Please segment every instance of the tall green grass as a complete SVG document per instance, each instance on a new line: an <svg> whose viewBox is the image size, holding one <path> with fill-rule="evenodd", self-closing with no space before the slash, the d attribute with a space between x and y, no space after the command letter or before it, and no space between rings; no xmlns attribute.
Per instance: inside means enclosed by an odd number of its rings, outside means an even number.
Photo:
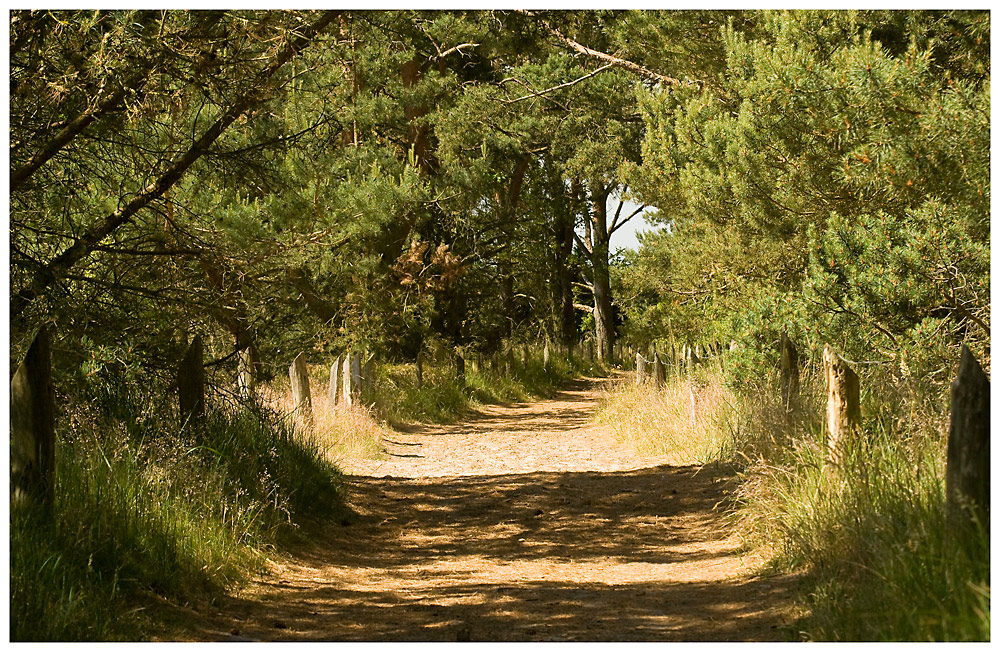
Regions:
<svg viewBox="0 0 1000 652"><path fill-rule="evenodd" d="M424 364L422 385L417 387L414 364L382 364L378 366L376 392L371 399L375 412L389 423L403 424L421 421L443 423L452 422L475 405L525 401L540 397L551 397L570 378L585 373L602 375L607 372L601 366L575 358L569 359L553 355L547 368L539 356L532 355L525 365L517 359L509 375L503 367L494 371L487 362L476 370L471 363L466 365L464 384L457 379L454 365L451 361Z"/></svg>
<svg viewBox="0 0 1000 652"><path fill-rule="evenodd" d="M942 441L938 437L907 437L882 426L872 425L848 444L839 467L827 463L822 431L801 434L778 460L757 459L744 473L750 480L740 488L740 513L751 537L775 550L775 567L806 570L803 599L811 615L802 623L806 637L817 640L852 641L972 641L989 639L989 535L983 527L948 515L944 497Z"/></svg>
<svg viewBox="0 0 1000 652"><path fill-rule="evenodd" d="M11 513L11 640L130 640L141 638L144 616L138 606L151 593L177 601L225 588L263 569L266 552L304 517L343 511L339 472L313 449L293 438L278 418L256 406L230 410L209 410L202 426L181 429L169 408L136 385L101 386L67 409L58 422L55 497L50 513L27 509Z"/></svg>
<svg viewBox="0 0 1000 652"><path fill-rule="evenodd" d="M610 394L599 417L617 430L621 438L648 452L676 455L677 463L723 463L732 465L741 479L730 512L746 544L770 553L773 568L801 572L801 600L808 614L798 625L804 639L840 641L989 641L989 528L947 514L944 495L944 464L947 435L947 411L918 401L887 379L871 374L863 380L863 430L849 444L838 467L827 462L824 422L824 380L808 369L803 376L802 395L789 412L781 402L774 378L755 387L728 385L720 367L699 369L692 380L677 376L661 389L637 389L628 382ZM689 412L693 387L697 414Z"/></svg>

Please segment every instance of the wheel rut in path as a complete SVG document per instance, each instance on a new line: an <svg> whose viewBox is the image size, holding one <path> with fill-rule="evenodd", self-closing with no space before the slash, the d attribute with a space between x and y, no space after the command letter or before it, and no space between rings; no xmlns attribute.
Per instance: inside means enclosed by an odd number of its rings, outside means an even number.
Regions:
<svg viewBox="0 0 1000 652"><path fill-rule="evenodd" d="M534 641L781 640L793 618L793 578L755 576L755 560L741 555L717 505L724 498L725 476L708 468L669 466L664 458L637 456L591 420L602 387L593 380L573 382L553 399L535 403L485 407L458 425L415 427L386 441L388 459L344 461L349 477L349 503L359 516L349 527L331 523L315 540L275 567L274 573L211 606L189 610L180 631L162 634L174 640Z"/></svg>

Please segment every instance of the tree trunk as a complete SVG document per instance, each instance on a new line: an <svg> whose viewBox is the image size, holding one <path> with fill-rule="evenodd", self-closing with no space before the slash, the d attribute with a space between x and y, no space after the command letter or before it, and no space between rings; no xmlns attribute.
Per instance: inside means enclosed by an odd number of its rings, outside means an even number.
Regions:
<svg viewBox="0 0 1000 652"><path fill-rule="evenodd" d="M180 416L182 423L194 422L200 419L204 411L205 394L204 385L203 350L202 339L199 334L194 339L178 368L178 388Z"/></svg>
<svg viewBox="0 0 1000 652"><path fill-rule="evenodd" d="M335 310L332 304L324 298L316 291L308 277L306 270L300 267L294 267L286 270L289 282L302 296L311 312L324 323L331 321L335 315Z"/></svg>
<svg viewBox="0 0 1000 652"><path fill-rule="evenodd" d="M593 278L592 284L594 303L595 334L597 342L597 357L600 362L609 361L614 342L614 329L612 309L612 295L610 283L609 238L606 203L609 192L607 188L601 186L600 190L591 194L591 226L592 248L590 255Z"/></svg>

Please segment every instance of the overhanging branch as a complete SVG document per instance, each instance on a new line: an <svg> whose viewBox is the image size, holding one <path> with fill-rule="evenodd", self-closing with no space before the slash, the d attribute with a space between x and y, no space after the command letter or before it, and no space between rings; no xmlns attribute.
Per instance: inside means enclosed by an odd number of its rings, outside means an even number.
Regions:
<svg viewBox="0 0 1000 652"><path fill-rule="evenodd" d="M585 46L566 36L556 28L533 12L526 10L515 10L516 12L535 19L554 36L576 52L607 62L612 65L637 74L646 79L669 85L683 85L687 83L675 78L652 71L638 64Z"/></svg>

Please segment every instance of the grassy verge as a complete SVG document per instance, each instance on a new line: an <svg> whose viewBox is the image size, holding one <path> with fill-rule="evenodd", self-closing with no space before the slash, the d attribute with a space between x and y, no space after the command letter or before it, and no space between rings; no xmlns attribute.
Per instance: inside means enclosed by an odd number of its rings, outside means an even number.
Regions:
<svg viewBox="0 0 1000 652"><path fill-rule="evenodd" d="M679 463L723 462L734 466L742 479L731 511L746 544L771 552L773 568L802 571L801 599L809 615L798 625L805 639L847 641L914 641L989 640L989 529L949 517L944 502L944 456L947 437L947 417L925 410L900 398L871 378L868 385L882 388L863 397L865 420L862 433L846 448L844 461L836 468L826 461L821 377L807 374L803 379L803 399L788 413L771 385L737 391L727 385L720 369L702 368L693 380L673 379L664 388L636 390L629 382L610 394L599 418L616 428L621 438L649 452L675 454ZM693 418L690 410L692 389L697 409Z"/></svg>
<svg viewBox="0 0 1000 652"><path fill-rule="evenodd" d="M315 448L294 438L276 416L256 407L228 411L210 410L202 427L181 429L167 407L134 386L99 389L72 406L59 421L55 499L50 513L28 510L11 514L10 624L12 640L134 640L142 637L143 615L138 607L144 595L154 594L178 601L228 587L263 569L266 552L284 535L293 531L298 518L338 513L343 509L338 471Z"/></svg>
<svg viewBox="0 0 1000 652"><path fill-rule="evenodd" d="M362 402L367 405L375 418L389 424L403 424L419 422L449 423L458 418L466 411L476 405L523 401L538 397L552 396L567 379L584 373L601 374L605 371L596 365L576 359L569 360L552 356L547 369L540 358L530 357L526 365L518 361L513 365L509 375L504 369L492 370L487 363L477 370L469 363L466 367L464 383L460 383L456 377L454 365L449 363L424 363L422 384L417 385L414 365L410 363L384 363L377 365L375 389L373 394L362 397ZM321 370L314 382L326 383L329 379L322 377L329 372Z"/></svg>
<svg viewBox="0 0 1000 652"><path fill-rule="evenodd" d="M700 373L690 378L672 378L670 382L659 388L636 384L631 376L607 395L596 417L598 422L607 425L620 440L627 443L643 454L667 456L671 463L679 465L704 464L728 458L732 452L737 413L734 409L737 397L725 384L719 374Z"/></svg>
<svg viewBox="0 0 1000 652"><path fill-rule="evenodd" d="M417 385L414 365L410 363L384 363L376 365L374 390L367 390L351 405L330 405L328 393L330 367L324 365L309 365L308 372L310 377L312 416L308 422L294 420L289 380L282 378L259 390L261 402L282 417L286 427L294 432L295 438L318 451L321 456L338 466L347 458L378 459L384 455L383 439L393 433L393 428L420 422L450 423L475 405L530 400L536 397L553 395L567 379L583 374L604 374L607 370L590 362L553 357L546 368L541 359L529 358L526 365L519 361L513 365L510 374L503 370L466 368L464 383L459 382L452 364L424 363L422 384Z"/></svg>

